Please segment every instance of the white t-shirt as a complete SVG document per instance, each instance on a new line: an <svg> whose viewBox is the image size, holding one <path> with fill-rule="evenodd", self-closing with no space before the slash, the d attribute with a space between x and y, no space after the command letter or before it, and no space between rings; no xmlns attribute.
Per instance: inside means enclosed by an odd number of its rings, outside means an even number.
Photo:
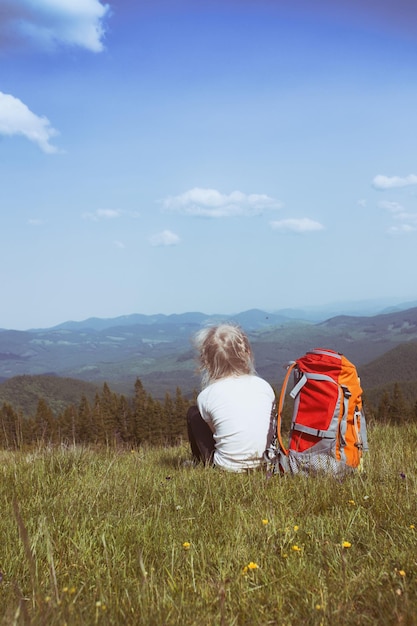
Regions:
<svg viewBox="0 0 417 626"><path fill-rule="evenodd" d="M262 461L264 451L267 447L268 434L270 430L272 409L274 405L275 397L272 387L263 379L255 375L230 376L219 380L208 386L198 395L197 402L201 416L209 425L213 432L215 442L214 463L218 467L232 471L242 471L247 468L257 467Z"/></svg>

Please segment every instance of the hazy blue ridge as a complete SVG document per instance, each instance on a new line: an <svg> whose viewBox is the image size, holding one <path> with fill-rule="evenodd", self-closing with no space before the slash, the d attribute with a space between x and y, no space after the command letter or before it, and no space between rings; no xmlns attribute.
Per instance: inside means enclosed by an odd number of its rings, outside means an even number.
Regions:
<svg viewBox="0 0 417 626"><path fill-rule="evenodd" d="M363 367L398 346L417 341L417 306L410 309L370 316L339 315L316 323L310 321L254 309L231 316L211 315L195 312L167 316L163 315L150 316L134 315L105 320L93 318L84 322L69 322L52 328L27 331L3 330L0 335L0 381L27 375L52 375L80 380L98 385L108 382L116 390L130 394L137 378L141 379L150 392L158 397L163 397L166 391L173 392L178 385L185 393L190 393L199 386L192 340L194 333L206 324L229 320L239 323L248 333L253 346L258 373L274 385L280 385L287 363L315 347L326 347L343 353L359 367Z"/></svg>

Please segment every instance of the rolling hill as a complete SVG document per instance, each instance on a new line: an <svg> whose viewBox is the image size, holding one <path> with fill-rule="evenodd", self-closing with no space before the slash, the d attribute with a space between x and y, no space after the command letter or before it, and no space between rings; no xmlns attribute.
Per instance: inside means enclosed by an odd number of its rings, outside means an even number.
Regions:
<svg viewBox="0 0 417 626"><path fill-rule="evenodd" d="M192 335L203 325L225 319L220 316L207 316L201 313L186 313L172 316L126 316L112 320L89 319L84 322L69 322L50 329L23 331L0 331L0 377L4 382L17 376L29 376L49 375L101 385L107 381L113 390L128 395L132 393L136 378L140 378L148 391L157 398L163 398L166 392L174 393L178 385L189 396L199 385L191 342ZM337 316L318 323L252 310L233 317L233 321L240 323L248 333L253 346L258 373L277 387L281 383L287 362L300 356L310 348L325 347L342 352L357 365L367 386L373 387L395 381L399 374L402 358L398 363L390 357L391 372L380 376L381 366L377 360L394 349L410 346L417 341L417 307L371 316ZM413 365L415 374L417 380L417 370Z"/></svg>
<svg viewBox="0 0 417 626"><path fill-rule="evenodd" d="M62 411L69 405L78 403L83 395L92 403L96 394L99 390L96 385L83 381L55 376L39 375L33 376L26 375L14 377L0 384L0 407L5 403L11 405L16 411L20 411L24 416L34 416L40 398L45 399L52 411L56 414Z"/></svg>
<svg viewBox="0 0 417 626"><path fill-rule="evenodd" d="M370 363L359 368L358 370L366 397L372 404L376 405L385 391L392 393L395 385L399 384L400 389L403 396L406 401L413 404L417 402L417 341L410 341L412 342L403 343L390 350Z"/></svg>

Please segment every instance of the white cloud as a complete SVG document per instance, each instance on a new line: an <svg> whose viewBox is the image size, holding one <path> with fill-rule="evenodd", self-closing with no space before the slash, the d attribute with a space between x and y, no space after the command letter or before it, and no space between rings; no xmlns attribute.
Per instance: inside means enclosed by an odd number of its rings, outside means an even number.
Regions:
<svg viewBox="0 0 417 626"><path fill-rule="evenodd" d="M376 189L380 190L384 190L403 187L417 184L417 175L411 174L405 177L401 177L397 176L389 177L383 175L379 175L375 176L372 182L372 186Z"/></svg>
<svg viewBox="0 0 417 626"><path fill-rule="evenodd" d="M389 233L397 234L413 232L417 229L417 214L407 212L405 208L400 203L392 201L382 201L378 203L378 207L383 209L389 212L397 223L396 225L392 226L388 229Z"/></svg>
<svg viewBox="0 0 417 626"><path fill-rule="evenodd" d="M404 209L402 205L397 202L389 201L382 201L378 203L378 207L385 209L391 213L398 215L404 213Z"/></svg>
<svg viewBox="0 0 417 626"><path fill-rule="evenodd" d="M169 230L165 230L152 236L151 236L149 240L152 246L172 246L180 244L180 239L178 235Z"/></svg>
<svg viewBox="0 0 417 626"><path fill-rule="evenodd" d="M93 221L105 220L118 218L122 214L120 210L106 209L98 209L93 212L88 212L83 214L83 218L92 220Z"/></svg>
<svg viewBox="0 0 417 626"><path fill-rule="evenodd" d="M119 210L107 209L97 209L95 213L99 219L111 219L116 218L120 216L120 212Z"/></svg>
<svg viewBox="0 0 417 626"><path fill-rule="evenodd" d="M51 49L58 45L75 46L87 49L94 52L99 52L103 49L104 19L109 13L109 5L102 4L99 0L2 0L0 28L0 48L9 48L28 44L43 49Z"/></svg>
<svg viewBox="0 0 417 626"><path fill-rule="evenodd" d="M12 136L15 135L20 135L37 144L45 153L54 153L59 150L50 143L51 138L59 134L50 124L49 120L43 116L41 117L35 114L19 99L11 95L0 92L0 135Z"/></svg>
<svg viewBox="0 0 417 626"><path fill-rule="evenodd" d="M398 226L393 226L388 229L388 232L392 234L397 234L408 233L413 232L417 230L417 227L409 224L402 224Z"/></svg>
<svg viewBox="0 0 417 626"><path fill-rule="evenodd" d="M308 218L300 218L298 219L285 219L277 221L271 221L270 224L274 230L278 230L284 232L293 232L300 233L318 231L323 230L324 226L320 223L316 221L312 220Z"/></svg>
<svg viewBox="0 0 417 626"><path fill-rule="evenodd" d="M281 204L272 198L264 194L245 194L239 191L235 191L229 194L223 194L215 189L199 188L194 188L179 195L168 197L162 201L163 208L167 210L178 212L185 215L215 218L258 215L268 210L281 208Z"/></svg>

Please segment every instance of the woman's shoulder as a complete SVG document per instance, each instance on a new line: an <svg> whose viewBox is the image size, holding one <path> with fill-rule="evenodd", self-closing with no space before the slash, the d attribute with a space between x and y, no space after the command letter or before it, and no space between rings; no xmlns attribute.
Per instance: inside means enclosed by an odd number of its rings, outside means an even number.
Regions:
<svg viewBox="0 0 417 626"><path fill-rule="evenodd" d="M263 378L257 375L250 376L253 378L253 384L259 386L260 388L269 389L274 394L273 389L270 383Z"/></svg>
<svg viewBox="0 0 417 626"><path fill-rule="evenodd" d="M213 390L230 387L238 387L255 386L261 388L268 388L272 390L271 385L267 381L256 374L244 374L242 375L237 375L225 377L214 381L206 387L201 393L205 392L209 394L211 390Z"/></svg>

